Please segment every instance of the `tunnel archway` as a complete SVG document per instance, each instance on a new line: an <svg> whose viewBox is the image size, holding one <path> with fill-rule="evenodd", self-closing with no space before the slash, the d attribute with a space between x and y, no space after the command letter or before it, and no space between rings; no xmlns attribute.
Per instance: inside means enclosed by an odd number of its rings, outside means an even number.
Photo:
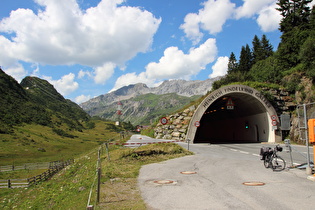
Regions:
<svg viewBox="0 0 315 210"><path fill-rule="evenodd" d="M201 103L196 110L190 122L186 138L186 140L190 140L194 143L233 143L276 142L281 140L281 136L279 136L277 131L279 123L276 111L267 99L257 90L248 86L242 85L230 85L221 88L208 95Z"/></svg>

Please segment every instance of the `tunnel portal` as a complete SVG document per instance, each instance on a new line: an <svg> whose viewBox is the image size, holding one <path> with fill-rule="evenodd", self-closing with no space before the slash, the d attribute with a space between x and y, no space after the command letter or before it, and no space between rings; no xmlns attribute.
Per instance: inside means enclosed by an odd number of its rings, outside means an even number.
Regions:
<svg viewBox="0 0 315 210"><path fill-rule="evenodd" d="M206 97L198 107L191 121L188 129L187 138L195 143L240 143L271 142L275 142L278 138L276 134L277 127L279 120L275 111L275 110L266 98L258 91L250 87L242 85L229 85L221 88L213 92Z"/></svg>

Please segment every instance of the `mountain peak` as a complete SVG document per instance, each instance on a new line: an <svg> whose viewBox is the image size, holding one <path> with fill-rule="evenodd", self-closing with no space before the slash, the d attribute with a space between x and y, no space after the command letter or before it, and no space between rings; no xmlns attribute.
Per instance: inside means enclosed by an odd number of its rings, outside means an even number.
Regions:
<svg viewBox="0 0 315 210"><path fill-rule="evenodd" d="M211 90L213 82L220 79L222 77L216 77L218 78L208 79L203 81L199 80L185 81L187 80L165 80L160 86L156 87L149 88L146 84L140 83L125 86L115 91L102 95L101 95L79 105L86 111L90 110L94 108L99 108L100 106L104 106L123 100L127 100L134 97L145 94L152 93L157 95L161 95L169 93L176 93L177 95L189 97L199 95L204 95Z"/></svg>

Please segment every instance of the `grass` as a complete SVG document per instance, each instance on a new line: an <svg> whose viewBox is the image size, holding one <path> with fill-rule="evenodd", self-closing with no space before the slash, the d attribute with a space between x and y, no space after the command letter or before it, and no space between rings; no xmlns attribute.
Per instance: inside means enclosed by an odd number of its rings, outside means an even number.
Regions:
<svg viewBox="0 0 315 210"><path fill-rule="evenodd" d="M75 163L67 167L54 176L49 180L27 188L0 189L0 209L86 209L91 188L92 194L90 204L94 205L96 209L147 209L143 201L137 186L137 176L142 165L162 161L170 159L192 154L176 144L158 144L143 146L134 149L121 147L116 145L109 145L110 161L103 145L101 152L101 165L102 166L100 203L96 206L96 186L91 184L95 183L98 152L101 143L110 139L115 139L123 142L115 132L109 132L106 128L107 122L98 121L94 129L86 130L83 132L71 131L70 133L79 137L74 139L70 138L65 138L58 136L48 129L36 126L26 126L18 128L11 138L1 135L0 143L2 147L0 152L1 156L1 165L4 159L5 164L16 163L34 162L58 160L61 158L75 158ZM43 172L39 171L20 170L12 172L0 172L0 177L4 179L11 178L25 178ZM46 152L36 151L39 146L45 148ZM20 139L24 137L28 138L28 141Z"/></svg>
<svg viewBox="0 0 315 210"><path fill-rule="evenodd" d="M111 123L102 121L97 121L94 129L87 129L82 132L76 131L67 131L70 135L79 136L76 138L68 138L60 136L53 132L51 128L38 125L28 125L16 127L13 134L0 134L0 165L11 165L13 164L18 165L31 162L47 162L59 160L67 160L75 157L81 154L85 151L94 148L101 143L110 139L119 139L119 135L115 132L110 132L105 128ZM66 130L68 128L64 127L62 129Z"/></svg>
<svg viewBox="0 0 315 210"><path fill-rule="evenodd" d="M106 155L102 165L104 171L102 175L102 187L100 201L98 209L115 209L119 210L126 209L135 209L139 210L143 209L147 209L139 191L137 185L137 179L141 166L152 163L164 161L169 159L181 157L187 155L191 155L192 153L173 143L168 143L166 144L155 144L142 146L134 149L128 148L121 148L110 151L110 160L108 160Z"/></svg>

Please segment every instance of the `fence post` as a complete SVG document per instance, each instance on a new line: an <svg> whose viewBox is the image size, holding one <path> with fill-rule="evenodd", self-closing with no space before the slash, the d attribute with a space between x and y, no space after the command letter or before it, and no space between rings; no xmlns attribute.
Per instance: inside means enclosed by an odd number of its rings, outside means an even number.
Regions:
<svg viewBox="0 0 315 210"><path fill-rule="evenodd" d="M8 188L11 188L11 182L9 178L8 181Z"/></svg>
<svg viewBox="0 0 315 210"><path fill-rule="evenodd" d="M97 191L97 201L95 202L99 203L100 199L100 190L101 176L101 169L99 166L98 171L98 176Z"/></svg>
<svg viewBox="0 0 315 210"><path fill-rule="evenodd" d="M108 146L108 142L105 143L106 147L106 150L108 158L109 161L110 159L109 150Z"/></svg>
<svg viewBox="0 0 315 210"><path fill-rule="evenodd" d="M94 210L94 206L92 205L88 205L87 208L87 210Z"/></svg>

